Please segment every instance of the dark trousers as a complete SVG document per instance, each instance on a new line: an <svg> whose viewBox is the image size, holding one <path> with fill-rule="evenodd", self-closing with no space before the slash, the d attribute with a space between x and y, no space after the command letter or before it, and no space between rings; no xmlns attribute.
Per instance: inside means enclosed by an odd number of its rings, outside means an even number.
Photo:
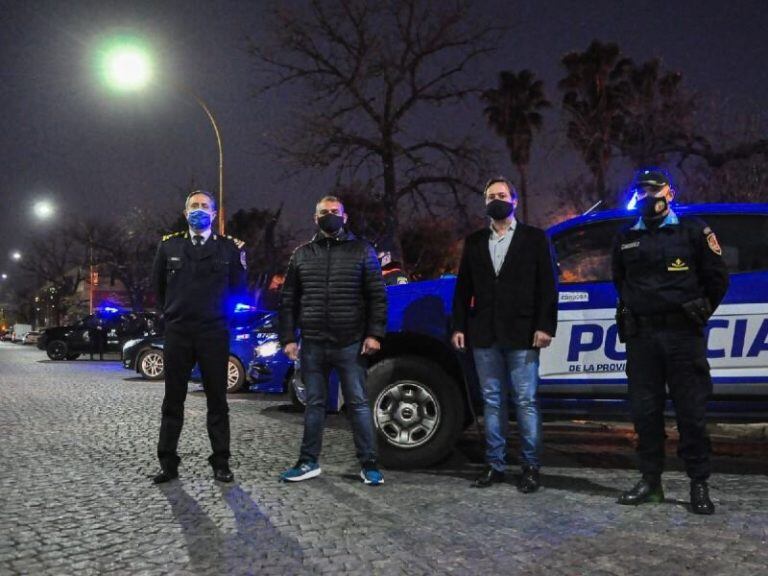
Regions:
<svg viewBox="0 0 768 576"><path fill-rule="evenodd" d="M361 355L362 342L356 342L348 346L339 348L322 343L304 340L301 345L300 354L301 372L306 391L305 425L300 455L301 460L317 462L321 451L323 431L326 414L326 404L328 381L332 369L336 370L340 381L346 410L351 426L358 460L362 463L376 460L376 441L371 410L368 401L365 382L367 367L366 359Z"/></svg>
<svg viewBox="0 0 768 576"><path fill-rule="evenodd" d="M656 329L643 327L638 334L629 338L627 342L627 373L629 384L629 397L633 422L638 438L637 450L640 472L646 476L660 476L663 470L665 452L664 445L665 441L664 414L667 386L674 406L679 434L678 456L684 461L687 474L691 479L707 479L711 470L710 462L711 444L706 429L705 415L706 403L712 392L712 386L706 354L706 340L696 329Z"/></svg>
<svg viewBox="0 0 768 576"><path fill-rule="evenodd" d="M207 429L213 452L208 461L215 468L227 466L230 456L230 431L227 398L227 378L229 347L229 334L226 328L201 331L187 327L183 328L168 325L165 332L164 355L165 379L165 395L162 406L162 416L157 454L162 468L176 470L180 461L177 452L177 447L184 420L184 407L189 379L195 363L199 363L207 404Z"/></svg>

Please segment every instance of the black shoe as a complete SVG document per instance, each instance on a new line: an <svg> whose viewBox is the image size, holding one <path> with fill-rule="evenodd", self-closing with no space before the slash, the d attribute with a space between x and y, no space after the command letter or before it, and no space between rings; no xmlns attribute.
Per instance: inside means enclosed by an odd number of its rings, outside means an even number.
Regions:
<svg viewBox="0 0 768 576"><path fill-rule="evenodd" d="M226 483L230 483L234 481L234 476L228 466L220 468L214 468L214 476L215 480Z"/></svg>
<svg viewBox="0 0 768 576"><path fill-rule="evenodd" d="M504 472L499 471L489 466L485 469L481 475L477 477L473 484L473 487L482 488L490 487L493 483L500 483L504 481L505 477Z"/></svg>
<svg viewBox="0 0 768 576"><path fill-rule="evenodd" d="M637 505L645 503L660 503L664 501L664 494L660 479L655 479L643 478L631 489L621 494L617 501L621 505Z"/></svg>
<svg viewBox="0 0 768 576"><path fill-rule="evenodd" d="M161 471L155 475L152 479L154 484L159 484L166 483L174 479L178 478L178 471L176 470L161 469Z"/></svg>
<svg viewBox="0 0 768 576"><path fill-rule="evenodd" d="M537 468L529 467L524 467L522 475L518 484L518 490L523 493L532 493L537 491L540 486L539 470Z"/></svg>
<svg viewBox="0 0 768 576"><path fill-rule="evenodd" d="M714 514L715 507L709 496L708 484L706 480L691 480L690 493L691 511L695 514L708 515Z"/></svg>

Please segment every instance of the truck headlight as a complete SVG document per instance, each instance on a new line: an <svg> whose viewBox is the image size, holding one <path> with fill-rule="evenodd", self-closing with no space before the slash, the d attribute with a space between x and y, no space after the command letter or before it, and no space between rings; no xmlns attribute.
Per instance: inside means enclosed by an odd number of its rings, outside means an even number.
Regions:
<svg viewBox="0 0 768 576"><path fill-rule="evenodd" d="M260 345L256 349L256 356L263 357L267 357L274 356L280 349L280 345L278 341L271 341Z"/></svg>

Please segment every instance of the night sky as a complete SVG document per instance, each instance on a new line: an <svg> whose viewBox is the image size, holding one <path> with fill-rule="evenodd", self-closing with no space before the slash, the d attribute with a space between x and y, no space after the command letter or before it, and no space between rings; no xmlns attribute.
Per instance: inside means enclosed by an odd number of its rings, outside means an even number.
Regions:
<svg viewBox="0 0 768 576"><path fill-rule="evenodd" d="M245 53L245 37L262 40L270 26L261 1L208 1L0 0L0 160L0 192L4 204L0 214L0 269L11 268L7 255L38 227L29 210L34 199L47 197L75 212L111 218L139 203L162 210L181 209L179 198L192 179L200 186L217 189L216 144L208 120L194 101L167 88L173 81L185 83L207 100L217 116L223 133L228 212L244 207L276 207L282 199L293 226L304 227L311 209L307 204L327 191L312 171L289 175L268 151L270 138L290 117L292 89L253 98L261 77L255 75L256 62ZM683 72L686 87L717 99L731 110L763 114L768 92L768 9L764 0L616 1L568 0L486 1L476 3L489 15L510 27L496 55L472 72L485 86L494 87L498 70L530 68L544 79L548 98L559 101L556 83L562 74L558 59L567 51L585 49L592 39L617 42L625 54L640 62L661 55L666 68ZM91 59L98 39L113 32L130 32L144 36L156 50L161 68L157 87L141 95L117 96L106 91L97 81ZM566 153L538 152L532 170L531 187L541 195L554 183L587 170ZM512 174L500 141L486 130L479 103L469 105L462 120L467 130L498 150L497 169ZM557 113L548 118L543 142L554 142L563 128Z"/></svg>

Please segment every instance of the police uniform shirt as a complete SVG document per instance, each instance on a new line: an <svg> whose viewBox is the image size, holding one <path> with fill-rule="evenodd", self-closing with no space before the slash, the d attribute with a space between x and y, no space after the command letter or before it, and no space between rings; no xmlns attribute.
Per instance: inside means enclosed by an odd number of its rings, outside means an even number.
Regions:
<svg viewBox="0 0 768 576"><path fill-rule="evenodd" d="M697 218L680 218L671 209L659 226L647 226L642 218L618 234L613 250L612 267L614 283L623 303L634 313L640 315L664 314L682 312L681 304L706 296L714 309L719 305L727 290L729 280L721 249L714 233L704 222Z"/></svg>
<svg viewBox="0 0 768 576"><path fill-rule="evenodd" d="M194 245L188 232L170 234L164 237L159 244L153 267L153 276L158 302L158 309L163 309L165 325L179 325L200 328L226 327L233 308L238 298L245 296L246 266L245 253L242 249L242 242L230 237L213 234L208 230L207 238L201 246Z"/></svg>
<svg viewBox="0 0 768 576"><path fill-rule="evenodd" d="M189 237L191 242L195 245L196 236L202 237L201 245L205 245L207 241L212 235L212 231L210 228L204 231L200 232L195 231L190 228L189 231Z"/></svg>
<svg viewBox="0 0 768 576"><path fill-rule="evenodd" d="M489 249L495 273L497 277L503 264L510 246L516 227L516 219L512 218L511 222L503 236L497 233L493 225L490 226L491 232L489 239Z"/></svg>

